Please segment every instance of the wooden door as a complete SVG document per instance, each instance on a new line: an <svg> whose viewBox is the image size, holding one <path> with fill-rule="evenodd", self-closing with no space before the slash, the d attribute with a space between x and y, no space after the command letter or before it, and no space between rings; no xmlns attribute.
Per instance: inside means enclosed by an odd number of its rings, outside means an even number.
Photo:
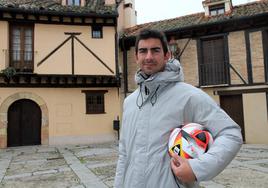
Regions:
<svg viewBox="0 0 268 188"><path fill-rule="evenodd" d="M243 106L242 95L223 95L221 96L220 97L220 105L222 109L224 109L227 114L241 127L242 137L243 135L243 139L245 142L245 136L244 123Z"/></svg>
<svg viewBox="0 0 268 188"><path fill-rule="evenodd" d="M30 100L26 99L22 99L15 102L9 107L8 112L8 119L7 138L8 136L7 143L7 147L14 146L37 145L41 144L41 111L39 106L34 102Z"/></svg>

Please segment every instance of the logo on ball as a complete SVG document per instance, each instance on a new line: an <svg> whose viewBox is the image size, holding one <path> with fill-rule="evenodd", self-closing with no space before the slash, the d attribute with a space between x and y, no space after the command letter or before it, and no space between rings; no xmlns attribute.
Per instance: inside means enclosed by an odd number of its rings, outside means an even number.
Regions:
<svg viewBox="0 0 268 188"><path fill-rule="evenodd" d="M190 123L185 125L181 128L176 128L172 131L170 136L168 145L169 153L175 153L184 158L190 159L193 158L197 158L201 155L205 153L209 148L213 142L213 138L209 131L205 129L205 127L199 124L195 123Z"/></svg>

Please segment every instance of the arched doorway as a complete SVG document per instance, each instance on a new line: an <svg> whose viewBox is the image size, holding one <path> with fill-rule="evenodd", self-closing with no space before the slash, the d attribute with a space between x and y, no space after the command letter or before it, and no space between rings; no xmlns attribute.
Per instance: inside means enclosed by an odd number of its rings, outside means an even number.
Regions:
<svg viewBox="0 0 268 188"><path fill-rule="evenodd" d="M8 113L7 140L7 145L8 147L15 146L36 145L40 145L41 143L41 110L38 104L37 105L34 101L27 99L21 99L12 103L8 109Z"/></svg>

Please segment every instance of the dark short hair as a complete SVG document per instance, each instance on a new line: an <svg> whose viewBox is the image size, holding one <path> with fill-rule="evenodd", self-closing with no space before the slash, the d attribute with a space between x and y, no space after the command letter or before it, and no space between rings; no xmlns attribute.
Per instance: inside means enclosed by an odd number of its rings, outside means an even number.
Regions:
<svg viewBox="0 0 268 188"><path fill-rule="evenodd" d="M157 39L159 39L161 42L164 53L165 55L168 51L168 44L167 39L164 33L156 30L150 29L144 29L143 31L142 29L136 37L135 48L135 52L137 55L138 51L138 45L140 40L144 40L152 38Z"/></svg>

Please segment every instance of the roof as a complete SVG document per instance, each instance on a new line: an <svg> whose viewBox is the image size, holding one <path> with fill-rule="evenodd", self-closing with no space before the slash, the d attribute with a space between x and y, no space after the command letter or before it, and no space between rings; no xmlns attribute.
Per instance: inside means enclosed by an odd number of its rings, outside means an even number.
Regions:
<svg viewBox="0 0 268 188"><path fill-rule="evenodd" d="M188 28L201 26L204 25L221 23L227 21L236 20L263 14L267 14L268 16L268 0L262 0L254 2L243 4L236 6L233 7L231 12L225 14L213 16L205 16L205 13L203 12L193 14L179 17L171 19L161 20L162 21L151 22L134 26L135 27L127 28L124 33L124 36L129 37L130 37L134 36L138 34L140 30L145 29L154 29L166 32L178 29Z"/></svg>
<svg viewBox="0 0 268 188"><path fill-rule="evenodd" d="M70 14L97 15L113 15L113 16L117 15L117 12L116 5L105 5L105 0L86 0L86 4L84 7L74 6L64 6L61 4L61 0L0 0L0 10L8 10L28 12L43 13L63 14L67 15Z"/></svg>

